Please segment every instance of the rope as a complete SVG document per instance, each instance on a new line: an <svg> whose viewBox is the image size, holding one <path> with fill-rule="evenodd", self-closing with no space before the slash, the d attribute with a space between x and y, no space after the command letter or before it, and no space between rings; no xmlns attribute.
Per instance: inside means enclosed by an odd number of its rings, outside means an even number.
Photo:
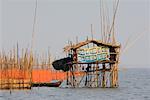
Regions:
<svg viewBox="0 0 150 100"><path fill-rule="evenodd" d="M140 39L140 38L145 34L141 33L137 35L139 36L135 39L132 40L135 40L131 42L130 45L126 46L121 53L121 54L124 53L136 43L136 41Z"/></svg>

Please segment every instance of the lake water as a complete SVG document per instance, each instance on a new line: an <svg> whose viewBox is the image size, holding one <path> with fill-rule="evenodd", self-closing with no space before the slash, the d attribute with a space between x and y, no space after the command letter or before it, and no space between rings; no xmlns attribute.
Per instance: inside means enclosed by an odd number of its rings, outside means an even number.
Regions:
<svg viewBox="0 0 150 100"><path fill-rule="evenodd" d="M78 88L74 89L70 88L50 88L44 87L38 88L34 88L31 90L14 90L10 95L10 91L6 90L0 90L0 100L150 100L150 69L146 68L140 69L131 68L133 69L128 69L124 71L120 71L119 74L119 88L112 89L110 88L103 89L101 88Z"/></svg>

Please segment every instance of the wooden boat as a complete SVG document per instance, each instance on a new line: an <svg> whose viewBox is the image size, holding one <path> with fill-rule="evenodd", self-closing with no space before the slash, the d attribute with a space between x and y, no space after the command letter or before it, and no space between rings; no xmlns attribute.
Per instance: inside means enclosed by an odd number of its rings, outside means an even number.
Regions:
<svg viewBox="0 0 150 100"><path fill-rule="evenodd" d="M47 83L32 83L32 87L59 87L63 81L61 80L52 80L51 82Z"/></svg>

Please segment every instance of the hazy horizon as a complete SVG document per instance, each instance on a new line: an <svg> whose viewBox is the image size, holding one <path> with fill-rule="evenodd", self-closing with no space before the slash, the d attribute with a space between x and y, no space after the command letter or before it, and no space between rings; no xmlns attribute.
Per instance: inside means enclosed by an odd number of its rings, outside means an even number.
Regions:
<svg viewBox="0 0 150 100"><path fill-rule="evenodd" d="M38 52L47 52L48 47L49 47L53 56L59 58L64 56L63 52L63 48L67 43L69 39L75 42L77 35L80 41L84 41L88 36L90 39L90 25L93 24L94 28L94 39L101 39L100 34L101 36L99 10L100 7L99 0L71 0L73 1L67 0L38 0L37 19L35 37L35 45L34 49ZM140 33L143 33L142 37L138 39L134 45L130 47L127 52L121 55L121 66L138 66L138 68L141 66L146 66L150 69L150 34L150 0L120 0L119 8L117 13L116 22L116 32L117 36L116 37L119 42L124 46L128 38L130 37L130 43L132 43L136 37L137 38ZM0 23L1 21L0 28L0 45L1 49L7 50L12 48L18 42L20 47L30 47L31 43L32 29L33 19L35 4L35 0L0 0ZM111 0L107 0L110 6L112 4Z"/></svg>

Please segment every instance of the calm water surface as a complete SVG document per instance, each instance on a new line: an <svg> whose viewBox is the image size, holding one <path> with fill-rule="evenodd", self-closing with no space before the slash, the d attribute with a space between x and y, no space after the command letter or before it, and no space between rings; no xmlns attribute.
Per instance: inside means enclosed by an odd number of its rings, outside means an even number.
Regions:
<svg viewBox="0 0 150 100"><path fill-rule="evenodd" d="M31 90L14 90L10 95L10 91L5 91L7 90L0 91L0 100L150 100L150 69L136 69L132 68L134 69L128 69L124 71L120 71L119 74L119 88L115 89L111 89L109 88L105 89L99 88L79 88L75 89L67 88L48 88L44 87L38 88L34 88Z"/></svg>

